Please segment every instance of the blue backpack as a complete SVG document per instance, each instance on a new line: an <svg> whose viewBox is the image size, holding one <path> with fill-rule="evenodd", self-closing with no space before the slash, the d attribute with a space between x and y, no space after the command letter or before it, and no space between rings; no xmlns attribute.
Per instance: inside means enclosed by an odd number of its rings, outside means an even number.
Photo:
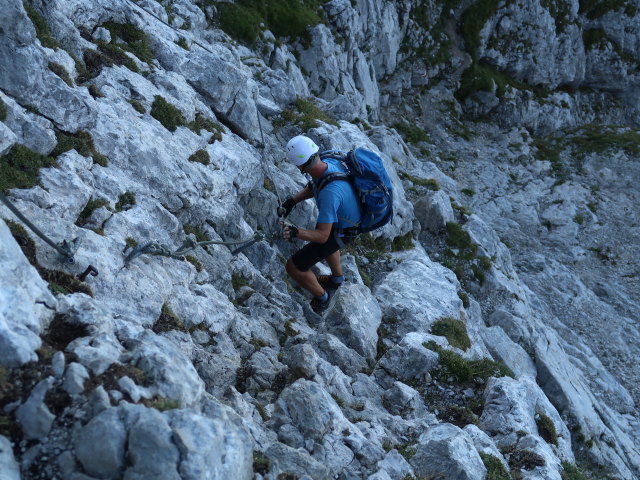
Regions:
<svg viewBox="0 0 640 480"><path fill-rule="evenodd" d="M393 217L393 188L389 177L384 167L383 161L376 153L360 148L348 152L333 150L325 151L320 153L320 159L332 158L340 161L349 173L331 173L321 178L316 188L316 195L329 183L336 180L346 180L351 182L359 199L362 215L360 224L356 227L358 233L364 233L372 231L386 225Z"/></svg>

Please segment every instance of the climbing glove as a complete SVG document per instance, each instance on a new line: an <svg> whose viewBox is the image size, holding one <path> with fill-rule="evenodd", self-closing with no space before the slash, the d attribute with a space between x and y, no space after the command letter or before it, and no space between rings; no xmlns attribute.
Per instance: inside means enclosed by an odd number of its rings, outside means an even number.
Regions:
<svg viewBox="0 0 640 480"><path fill-rule="evenodd" d="M278 217L286 218L289 215L296 204L296 202L292 199L294 198L288 197L282 204L278 206L277 211Z"/></svg>
<svg viewBox="0 0 640 480"><path fill-rule="evenodd" d="M297 237L298 233L298 229L297 227L292 225L288 225L289 233L289 237L288 241L292 243L293 239Z"/></svg>

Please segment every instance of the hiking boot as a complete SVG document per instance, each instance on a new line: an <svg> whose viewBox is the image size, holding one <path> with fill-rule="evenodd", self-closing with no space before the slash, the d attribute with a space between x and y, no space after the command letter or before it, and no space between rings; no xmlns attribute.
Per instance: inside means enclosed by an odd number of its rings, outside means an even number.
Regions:
<svg viewBox="0 0 640 480"><path fill-rule="evenodd" d="M318 275L317 278L318 282L322 288L324 288L326 292L338 290L337 289L341 286L341 282L340 284L335 283L332 279L331 275Z"/></svg>
<svg viewBox="0 0 640 480"><path fill-rule="evenodd" d="M328 294L328 299L324 302L322 302L318 299L314 297L311 301L310 304L311 309L318 315L322 315L329 307L333 298L334 290L324 289Z"/></svg>

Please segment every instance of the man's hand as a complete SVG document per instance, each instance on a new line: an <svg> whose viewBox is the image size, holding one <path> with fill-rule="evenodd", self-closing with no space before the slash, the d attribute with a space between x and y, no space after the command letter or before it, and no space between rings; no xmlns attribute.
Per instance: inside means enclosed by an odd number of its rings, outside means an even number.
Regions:
<svg viewBox="0 0 640 480"><path fill-rule="evenodd" d="M279 205L277 209L277 213L278 217L285 218L289 215L296 204L295 199L294 201L292 197L288 197L283 203L284 204Z"/></svg>
<svg viewBox="0 0 640 480"><path fill-rule="evenodd" d="M283 227L283 239L290 242L295 238L297 237L298 233L298 229L296 226L289 224L285 224L284 222L280 222Z"/></svg>

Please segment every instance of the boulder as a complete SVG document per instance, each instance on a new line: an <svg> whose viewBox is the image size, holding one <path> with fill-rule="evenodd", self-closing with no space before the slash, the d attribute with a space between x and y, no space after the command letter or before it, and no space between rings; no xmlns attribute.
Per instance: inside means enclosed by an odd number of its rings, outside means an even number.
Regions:
<svg viewBox="0 0 640 480"><path fill-rule="evenodd" d="M0 436L0 469L3 473L3 478L6 480L20 480L21 478L19 466L14 457L10 441L5 436Z"/></svg>
<svg viewBox="0 0 640 480"><path fill-rule="evenodd" d="M335 292L335 306L328 311L325 320L326 330L337 337L346 345L368 360L373 360L376 355L376 347L378 339L377 331L381 320L381 312L378 304L368 288L363 285L349 284L344 285Z"/></svg>
<svg viewBox="0 0 640 480"><path fill-rule="evenodd" d="M462 480L476 479L481 480L485 479L487 471L469 436L462 429L450 424L439 424L420 435L415 454L411 457L410 462L417 476L442 476L446 478L454 478Z"/></svg>
<svg viewBox="0 0 640 480"><path fill-rule="evenodd" d="M423 229L435 233L441 232L445 229L448 222L454 221L454 214L449 197L445 192L440 190L421 197L414 203L414 211L415 215Z"/></svg>
<svg viewBox="0 0 640 480"><path fill-rule="evenodd" d="M45 403L45 395L54 383L54 377L49 377L39 382L32 391L27 400L18 409L16 413L16 418L21 427L24 434L28 439L42 439L48 435L52 427L55 417L50 411Z"/></svg>
<svg viewBox="0 0 640 480"><path fill-rule="evenodd" d="M440 318L451 316L457 318L462 307L462 302L457 294L457 280L451 271L425 257L423 261L409 260L401 263L375 288L374 293L382 310L383 316L395 319L398 323L394 335L400 338L408 332L428 332L433 324Z"/></svg>
<svg viewBox="0 0 640 480"><path fill-rule="evenodd" d="M35 351L41 344L40 335L52 318L57 301L48 289L46 283L41 279L36 270L25 257L4 221L0 221L0 262L6 270L0 279L0 348L3 352L0 363L7 367L12 368L37 359ZM4 215L10 216L4 205L0 209Z"/></svg>

